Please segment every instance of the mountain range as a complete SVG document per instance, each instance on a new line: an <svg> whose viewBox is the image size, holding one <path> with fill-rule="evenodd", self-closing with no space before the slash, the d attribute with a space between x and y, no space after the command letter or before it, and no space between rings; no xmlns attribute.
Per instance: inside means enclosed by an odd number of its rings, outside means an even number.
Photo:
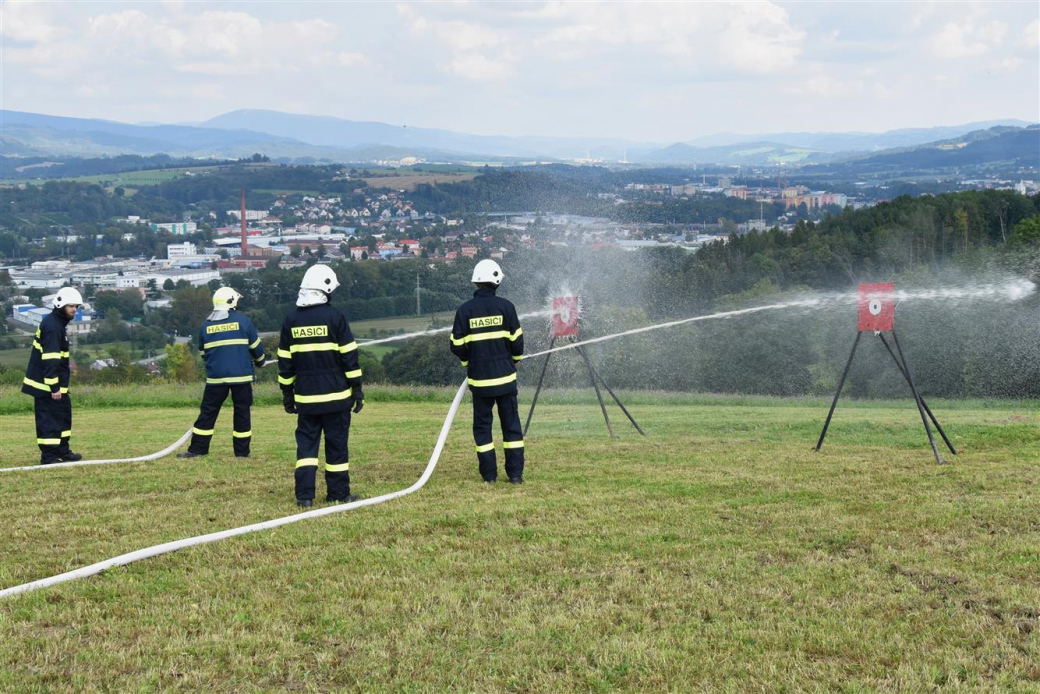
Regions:
<svg viewBox="0 0 1040 694"><path fill-rule="evenodd" d="M728 164L751 165L826 163L857 158L896 148L910 148L962 138L970 133L1011 127L1014 131L1031 124L1016 120L985 121L954 126L894 130L881 133L768 133L749 135L726 133L700 137L679 143L640 142L614 138L473 135L454 131L263 110L238 110L192 125L135 124L0 110L0 155L20 157L41 156L109 156L124 154L186 156L204 158L241 158L260 152L279 162L360 162L414 157L430 161L464 162L485 161L505 162L579 160L657 164Z"/></svg>

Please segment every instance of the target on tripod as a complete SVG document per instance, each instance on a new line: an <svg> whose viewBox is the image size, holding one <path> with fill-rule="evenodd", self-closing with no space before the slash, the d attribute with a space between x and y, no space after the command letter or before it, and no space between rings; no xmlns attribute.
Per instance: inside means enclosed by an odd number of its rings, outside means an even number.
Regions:
<svg viewBox="0 0 1040 694"><path fill-rule="evenodd" d="M858 284L858 330L862 332L873 331L892 331L894 327L895 294L894 283Z"/></svg>
<svg viewBox="0 0 1040 694"><path fill-rule="evenodd" d="M578 325L579 311L579 301L577 296L567 296L563 297L552 297L552 337L577 337L579 333Z"/></svg>

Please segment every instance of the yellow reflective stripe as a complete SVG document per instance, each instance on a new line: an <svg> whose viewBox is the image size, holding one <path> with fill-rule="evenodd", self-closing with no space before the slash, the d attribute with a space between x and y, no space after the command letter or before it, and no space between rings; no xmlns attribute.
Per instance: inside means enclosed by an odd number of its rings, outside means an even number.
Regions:
<svg viewBox="0 0 1040 694"><path fill-rule="evenodd" d="M304 458L296 460L296 468L311 466L317 467L319 464L319 458Z"/></svg>
<svg viewBox="0 0 1040 694"><path fill-rule="evenodd" d="M239 377L208 378L206 380L206 384L231 384L252 382L253 378L252 376L243 376Z"/></svg>
<svg viewBox="0 0 1040 694"><path fill-rule="evenodd" d="M61 444L61 439L54 439L38 438L36 442L40 445L50 445L55 446Z"/></svg>
<svg viewBox="0 0 1040 694"><path fill-rule="evenodd" d="M261 339L258 337L255 341L249 345L250 349L254 349L261 344Z"/></svg>
<svg viewBox="0 0 1040 694"><path fill-rule="evenodd" d="M294 344L290 346L290 353L303 352L326 351L338 351L340 348L338 344L330 342L325 342L321 343L316 343Z"/></svg>
<svg viewBox="0 0 1040 694"><path fill-rule="evenodd" d="M494 442L482 445L476 445L476 450L478 453L490 451L494 450Z"/></svg>
<svg viewBox="0 0 1040 694"><path fill-rule="evenodd" d="M523 355L514 355L513 358L514 362L519 361L523 359Z"/></svg>
<svg viewBox="0 0 1040 694"><path fill-rule="evenodd" d="M291 385L296 381L296 377L294 374L291 378L286 378L279 375L278 380L279 384L286 385Z"/></svg>
<svg viewBox="0 0 1040 694"><path fill-rule="evenodd" d="M461 364L463 367L468 366L468 361L462 361Z"/></svg>
<svg viewBox="0 0 1040 694"><path fill-rule="evenodd" d="M192 429L193 433L202 436L211 436L215 433L213 429L205 430L193 427Z"/></svg>
<svg viewBox="0 0 1040 694"><path fill-rule="evenodd" d="M279 348L277 351L277 356L281 358L286 358L288 359L292 357L291 352Z"/></svg>
<svg viewBox="0 0 1040 694"><path fill-rule="evenodd" d="M524 448L524 440L518 441L503 441L503 447L506 449Z"/></svg>
<svg viewBox="0 0 1040 694"><path fill-rule="evenodd" d="M307 395L295 394L295 401L298 403L313 403L330 402L349 398L352 394L352 390L348 388L347 390L341 392L318 395Z"/></svg>
<svg viewBox="0 0 1040 694"><path fill-rule="evenodd" d="M347 353L356 350L358 346L356 341L353 341L347 344L338 346L341 353Z"/></svg>
<svg viewBox="0 0 1040 694"><path fill-rule="evenodd" d="M61 352L44 352L41 344L34 340L32 344L32 347L38 350L41 354L41 359L46 360L60 359L61 358L70 356L69 352L59 351Z"/></svg>
<svg viewBox="0 0 1040 694"><path fill-rule="evenodd" d="M63 438L67 438L71 437L72 432L71 430L61 431L61 437Z"/></svg>
<svg viewBox="0 0 1040 694"><path fill-rule="evenodd" d="M233 438L247 438L251 437L251 430L249 431L241 432L233 431Z"/></svg>
<svg viewBox="0 0 1040 694"><path fill-rule="evenodd" d="M45 385L25 377L23 379L23 383L30 386L45 392L48 393L52 392L49 385ZM68 387L60 387L58 392L63 394L69 392ZM58 382L58 379L44 379L49 381L53 380L54 384Z"/></svg>
<svg viewBox="0 0 1040 694"><path fill-rule="evenodd" d="M349 463L337 464L331 464L325 463L325 472L345 472L349 470Z"/></svg>
<svg viewBox="0 0 1040 694"><path fill-rule="evenodd" d="M505 330L476 333L468 335L458 339L451 335L451 343L458 346L471 342L484 341L494 339L505 339L514 341L522 335L522 328L518 328L515 332L511 333Z"/></svg>
<svg viewBox="0 0 1040 694"><path fill-rule="evenodd" d="M499 378L479 380L475 379L468 379L468 383L470 386L481 387L488 387L500 385L516 381L517 377L516 372L508 376Z"/></svg>
<svg viewBox="0 0 1040 694"><path fill-rule="evenodd" d="M360 368L355 370L345 372L346 379L356 379L362 377L362 371Z"/></svg>
<svg viewBox="0 0 1040 694"><path fill-rule="evenodd" d="M237 345L249 345L248 339L244 338L239 338L235 339L231 339L208 342L203 346L206 349L217 347Z"/></svg>
<svg viewBox="0 0 1040 694"><path fill-rule="evenodd" d="M52 378L44 378L44 385L45 383L48 387L49 386L56 384L60 381L58 377L54 377Z"/></svg>

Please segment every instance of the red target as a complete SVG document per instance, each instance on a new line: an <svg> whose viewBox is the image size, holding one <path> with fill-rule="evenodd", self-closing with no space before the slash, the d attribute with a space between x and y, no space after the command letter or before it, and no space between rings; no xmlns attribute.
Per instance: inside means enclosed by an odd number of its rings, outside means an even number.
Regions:
<svg viewBox="0 0 1040 694"><path fill-rule="evenodd" d="M552 298L552 337L577 337L579 333L578 327L579 307L578 297L572 296Z"/></svg>
<svg viewBox="0 0 1040 694"><path fill-rule="evenodd" d="M862 332L871 331L892 331L894 327L895 294L894 283L858 284L858 330Z"/></svg>

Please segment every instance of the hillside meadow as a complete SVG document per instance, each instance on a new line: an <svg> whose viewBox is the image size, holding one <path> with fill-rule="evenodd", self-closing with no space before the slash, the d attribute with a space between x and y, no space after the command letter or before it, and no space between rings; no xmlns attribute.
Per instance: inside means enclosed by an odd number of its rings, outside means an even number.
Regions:
<svg viewBox="0 0 1040 694"><path fill-rule="evenodd" d="M648 436L641 438L616 409L610 410L619 439L610 441L592 393L550 390L541 397L527 441L526 485L484 485L477 474L466 401L435 473L424 489L403 499L189 549L0 602L0 691L132 690L465 691L690 691L909 690L1036 691L1040 686L1040 404L1020 401L930 401L961 454L937 466L911 401L841 401L822 452L813 451L829 400L621 392ZM276 388L261 386L253 410L253 457L239 461L231 455L231 408L224 411L208 458L0 473L0 588L21 584L150 545L293 514L294 419L280 410ZM367 498L409 486L424 468L452 396L448 389L373 388L350 433L353 490ZM192 425L202 386L75 389L74 448L90 458L148 454L168 445ZM30 399L6 388L0 392L0 468L36 462Z"/></svg>

